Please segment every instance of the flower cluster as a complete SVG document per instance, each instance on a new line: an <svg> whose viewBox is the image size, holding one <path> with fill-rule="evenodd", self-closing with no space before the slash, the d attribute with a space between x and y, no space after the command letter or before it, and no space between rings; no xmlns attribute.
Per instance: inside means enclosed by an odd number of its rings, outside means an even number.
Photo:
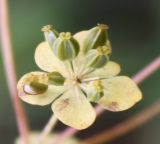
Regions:
<svg viewBox="0 0 160 144"><path fill-rule="evenodd" d="M98 24L97 26L87 31L81 31L72 36L70 32L65 32L59 33L50 25L44 26L42 29L46 40L38 45L35 52L35 58L36 64L44 71L42 72L37 71L25 74L19 81L17 86L19 98L26 102L35 105L46 105L52 103L51 107L54 114L61 122L77 129L84 129L90 126L95 121L96 115L95 111L90 102L96 103L100 105L105 109L116 112L125 110L131 107L137 102L141 100L142 96L141 92L133 80L126 76L117 76L120 72L120 65L110 60L111 52L111 45L108 36L108 26L103 24Z"/></svg>

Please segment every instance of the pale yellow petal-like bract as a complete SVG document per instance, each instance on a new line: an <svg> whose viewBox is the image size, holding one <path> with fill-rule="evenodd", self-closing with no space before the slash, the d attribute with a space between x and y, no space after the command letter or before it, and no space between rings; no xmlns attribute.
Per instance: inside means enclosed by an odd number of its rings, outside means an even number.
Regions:
<svg viewBox="0 0 160 144"><path fill-rule="evenodd" d="M64 63L57 58L53 53L48 43L49 42L41 42L37 47L35 53L35 60L37 65L43 70L49 72L57 71L60 72L63 76L67 76L67 72L66 72Z"/></svg>
<svg viewBox="0 0 160 144"><path fill-rule="evenodd" d="M65 124L72 127L81 130L79 129L84 129L90 126L95 120L96 115L94 110L90 103L89 102L81 91L80 89L76 88L72 88L69 90L63 95L55 101L54 101L52 105L52 109L56 117Z"/></svg>
<svg viewBox="0 0 160 144"><path fill-rule="evenodd" d="M133 80L126 76L118 76L116 77L111 78L101 81L103 82L104 90L104 96L100 99L98 103L104 107L106 109L110 111L122 111L128 109L134 105L135 104L142 99L142 94L140 90L136 84Z"/></svg>
<svg viewBox="0 0 160 144"><path fill-rule="evenodd" d="M97 69L94 71L85 76L87 78L93 77L108 78L115 76L120 73L121 69L119 64L115 62L111 61L109 61L104 67Z"/></svg>
<svg viewBox="0 0 160 144"><path fill-rule="evenodd" d="M77 66L77 64L80 69L81 65L83 65L84 61L84 55L82 51L83 43L84 39L86 36L88 32L87 30L85 31L86 30L82 31L81 31L75 34L74 35L73 37L77 40L80 46L80 51L76 58L73 60L73 62L76 68Z"/></svg>
<svg viewBox="0 0 160 144"><path fill-rule="evenodd" d="M30 82L30 79L34 77L34 76L38 77L42 79L41 81L43 81L42 76L45 78L47 75L46 73L42 72L32 72L25 74L19 81L17 85L18 92L18 96L24 101L30 104L37 105L41 105L41 106L49 104L58 96L63 93L64 89L64 87L62 86L57 86L49 85L47 90L43 93L39 94L35 95L37 94L29 94L24 91L24 85ZM46 81L45 79L44 81Z"/></svg>
<svg viewBox="0 0 160 144"><path fill-rule="evenodd" d="M74 35L74 37L79 43L81 47L83 44L84 39L86 36L88 32L89 31L81 31L77 33Z"/></svg>

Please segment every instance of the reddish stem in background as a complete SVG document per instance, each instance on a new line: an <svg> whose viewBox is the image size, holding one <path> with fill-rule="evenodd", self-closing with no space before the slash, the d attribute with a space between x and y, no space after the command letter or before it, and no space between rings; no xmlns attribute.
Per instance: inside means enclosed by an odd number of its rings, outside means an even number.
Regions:
<svg viewBox="0 0 160 144"><path fill-rule="evenodd" d="M142 81L148 77L159 68L160 68L160 56L158 56L158 57L145 67L139 72L134 76L131 78L138 84L142 82ZM58 138L54 140L52 144L56 144L60 143L59 144L67 138L72 136L79 132L79 131L73 128L68 128L61 133L60 134ZM100 106L96 106L96 112L98 116L104 112L105 110Z"/></svg>
<svg viewBox="0 0 160 144"><path fill-rule="evenodd" d="M143 69L136 74L136 75L131 78L138 84L140 83L153 73L155 71L159 68L160 68L160 56L159 56L149 64Z"/></svg>
<svg viewBox="0 0 160 144"><path fill-rule="evenodd" d="M28 131L28 124L27 124L25 112L17 95L17 90L16 85L17 85L15 68L13 56L11 38L9 24L7 1L8 0L0 0L0 30L2 46L2 52L4 65L6 76L7 81L11 98L13 105L15 113L17 123L20 135L22 137L24 144L29 144L27 143Z"/></svg>

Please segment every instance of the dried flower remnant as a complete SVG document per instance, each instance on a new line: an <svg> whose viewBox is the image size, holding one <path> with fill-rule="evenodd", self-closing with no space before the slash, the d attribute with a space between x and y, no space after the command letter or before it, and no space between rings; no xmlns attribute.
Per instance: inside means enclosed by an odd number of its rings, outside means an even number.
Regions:
<svg viewBox="0 0 160 144"><path fill-rule="evenodd" d="M87 31L83 31L79 32L72 36L70 32L58 34L59 36L58 38L56 32L55 36L56 38L52 43L47 40L38 45L35 52L35 60L37 64L44 72L32 72L25 75L19 81L17 86L20 98L26 102L31 104L38 105L46 105L52 103L51 107L53 112L58 119L65 124L78 129L84 129L90 126L95 120L96 116L95 111L90 102L93 102L98 104L110 111L122 111L130 108L136 103L141 100L142 96L141 92L135 83L132 79L126 76L117 76L120 71L120 66L116 62L110 61L111 51L112 53L110 42L108 38L108 25L99 24L99 25ZM49 37L50 33L46 33L46 26L45 28L45 37Z"/></svg>

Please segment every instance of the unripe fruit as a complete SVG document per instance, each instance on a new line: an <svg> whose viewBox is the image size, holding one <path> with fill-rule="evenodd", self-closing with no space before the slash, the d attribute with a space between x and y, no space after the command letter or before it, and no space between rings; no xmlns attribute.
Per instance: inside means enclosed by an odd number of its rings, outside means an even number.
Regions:
<svg viewBox="0 0 160 144"><path fill-rule="evenodd" d="M41 30L44 32L44 36L47 42L49 43L50 47L52 47L54 42L57 38L59 34L58 33L53 27L52 25L48 25L44 26Z"/></svg>
<svg viewBox="0 0 160 144"><path fill-rule="evenodd" d="M108 38L107 33L108 26L103 24L98 24L97 26L89 30L88 34L84 40L84 41L82 49L84 54L86 54L89 50L94 49L96 49L98 47L106 44Z"/></svg>
<svg viewBox="0 0 160 144"><path fill-rule="evenodd" d="M97 50L91 50L87 53L86 58L86 63L87 67L98 68L102 67L107 63L109 59L108 55L100 55Z"/></svg>
<svg viewBox="0 0 160 144"><path fill-rule="evenodd" d="M30 84L25 84L23 88L25 93L29 94L30 95L36 95L41 94L45 92L46 92L47 88L48 90L48 85L42 83L36 82L32 81L34 82L28 83Z"/></svg>
<svg viewBox="0 0 160 144"><path fill-rule="evenodd" d="M87 95L87 97L90 101L95 102L99 101L100 97L101 99L104 94L103 91L103 87L101 81L99 80L96 81L92 82L88 85L90 85L90 88L88 88Z"/></svg>
<svg viewBox="0 0 160 144"><path fill-rule="evenodd" d="M53 84L59 86L64 84L65 78L58 72L50 72L52 73L48 73L48 79L50 84Z"/></svg>
<svg viewBox="0 0 160 144"><path fill-rule="evenodd" d="M79 51L79 45L77 41L78 40L76 40L70 35L72 34L68 32L66 33L62 32L64 33L60 33L60 35L55 41L53 45L53 51L56 56L61 60L63 61L67 60L71 60L75 58L78 55Z"/></svg>

